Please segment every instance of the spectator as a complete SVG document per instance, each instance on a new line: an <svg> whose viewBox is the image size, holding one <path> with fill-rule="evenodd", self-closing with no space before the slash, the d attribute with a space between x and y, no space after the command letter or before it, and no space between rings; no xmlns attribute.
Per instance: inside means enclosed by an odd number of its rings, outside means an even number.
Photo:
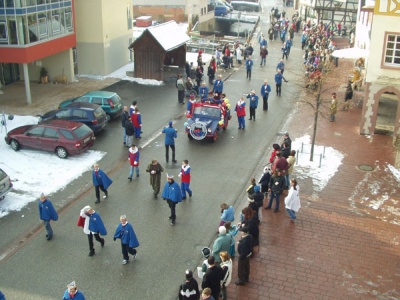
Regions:
<svg viewBox="0 0 400 300"><path fill-rule="evenodd" d="M220 266L215 264L215 261L214 256L210 256L208 259L209 268L207 270L203 278L202 284L202 288L203 290L207 288L211 289L211 294L214 298L215 299L219 299L219 295L221 290L221 282L224 278L223 270Z"/></svg>
<svg viewBox="0 0 400 300"><path fill-rule="evenodd" d="M269 202L266 208L264 209L271 209L273 200L274 199L276 200L276 204L274 212L278 212L279 210L279 199L282 192L285 184L285 180L282 174L280 169L276 169L270 180L270 189L269 187L270 197Z"/></svg>
<svg viewBox="0 0 400 300"><path fill-rule="evenodd" d="M220 206L221 210L221 219L220 226L224 225L224 223L229 222L233 222L234 220L234 210L233 206L229 206L228 204L224 203L223 202Z"/></svg>
<svg viewBox="0 0 400 300"><path fill-rule="evenodd" d="M245 285L246 282L249 282L250 268L250 256L252 255L253 239L251 235L249 235L249 231L248 227L244 227L241 229L242 233L242 237L238 244L237 251L239 255L238 264L238 280L234 283L237 285Z"/></svg>
<svg viewBox="0 0 400 300"><path fill-rule="evenodd" d="M296 218L296 213L301 207L299 195L299 191L300 189L297 183L297 180L293 178L293 179L290 180L290 188L288 194L288 195L285 199L285 206L286 210L289 215L289 220L293 223Z"/></svg>
<svg viewBox="0 0 400 300"><path fill-rule="evenodd" d="M214 257L216 263L218 264L222 261L221 260L219 255L221 251L225 251L228 252L233 238L232 236L226 233L226 229L225 226L220 226L219 229L219 234L215 241L214 242L212 249L212 254Z"/></svg>
<svg viewBox="0 0 400 300"><path fill-rule="evenodd" d="M191 270L187 270L186 269L185 274L186 279L184 283L180 285L179 292L178 296L179 300L198 300L200 296L200 294L197 281L193 278L193 274Z"/></svg>

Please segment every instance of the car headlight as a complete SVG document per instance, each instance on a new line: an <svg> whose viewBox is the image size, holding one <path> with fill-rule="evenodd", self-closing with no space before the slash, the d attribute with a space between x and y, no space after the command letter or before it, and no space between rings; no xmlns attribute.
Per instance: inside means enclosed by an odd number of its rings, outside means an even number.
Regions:
<svg viewBox="0 0 400 300"><path fill-rule="evenodd" d="M212 131L211 128L208 128L207 131L209 133L213 132Z"/></svg>

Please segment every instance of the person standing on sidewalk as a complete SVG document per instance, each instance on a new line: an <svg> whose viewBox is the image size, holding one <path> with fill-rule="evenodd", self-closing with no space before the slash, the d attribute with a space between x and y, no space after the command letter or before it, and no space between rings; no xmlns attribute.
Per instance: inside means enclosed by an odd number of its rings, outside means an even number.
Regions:
<svg viewBox="0 0 400 300"><path fill-rule="evenodd" d="M221 280L223 280L223 271L221 267L215 263L215 259L214 256L209 256L208 261L209 267L204 275L202 283L202 289L210 288L211 289L211 293L215 300L219 299L220 289L221 291Z"/></svg>
<svg viewBox="0 0 400 300"><path fill-rule="evenodd" d="M246 63L246 79L249 78L247 79L251 80L251 75L253 64L252 56L250 55L249 55L246 60L245 65Z"/></svg>
<svg viewBox="0 0 400 300"><path fill-rule="evenodd" d="M242 96L237 103L235 109L235 110L237 114L238 122L239 126L238 129L245 129L245 118L246 114L245 105L246 104Z"/></svg>
<svg viewBox="0 0 400 300"><path fill-rule="evenodd" d="M223 271L223 279L221 282L221 290L222 300L227 300L227 288L231 281L232 273L232 261L228 252L224 251L220 252L221 263L221 267Z"/></svg>
<svg viewBox="0 0 400 300"><path fill-rule="evenodd" d="M101 203L100 202L100 190L104 192L105 195L103 197L104 199L108 197L108 190L107 192L108 187L112 184L112 180L100 169L98 163L95 163L93 167L92 176L93 184L95 188L96 197L96 201L95 204Z"/></svg>
<svg viewBox="0 0 400 300"><path fill-rule="evenodd" d="M172 152L172 163L176 163L177 162L175 158L175 138L177 138L177 131L173 126L172 127L173 123L171 120L168 124L168 127L164 127L162 133L165 134L165 149L166 161L168 164L169 160L169 148L171 148Z"/></svg>
<svg viewBox="0 0 400 300"><path fill-rule="evenodd" d="M251 90L251 91L247 96L250 100L250 105L249 103L250 111L250 116L249 120L251 120L255 121L256 119L256 110L258 106L258 99L259 97L255 94L255 90Z"/></svg>
<svg viewBox="0 0 400 300"><path fill-rule="evenodd" d="M191 168L189 164L188 165L188 160L183 160L182 164L181 171L178 176L181 178L181 183L182 199L185 200L186 200L186 192L188 192L190 199L192 196L192 191L190 190L191 172Z"/></svg>
<svg viewBox="0 0 400 300"><path fill-rule="evenodd" d="M253 238L249 233L249 229L246 227L241 228L242 234L242 239L238 242L237 251L239 256L238 263L238 280L234 283L237 285L245 285L245 283L249 281L250 269L250 257L252 254L253 242Z"/></svg>
<svg viewBox="0 0 400 300"><path fill-rule="evenodd" d="M99 214L89 206L85 206L80 212L80 216L85 219L83 230L86 235L87 233L88 239L90 252L89 252L88 256L94 256L95 252L93 241L93 235L96 239L101 245L101 247L104 247L105 239L100 237L100 234L104 236L107 235L107 231L103 222Z"/></svg>
<svg viewBox="0 0 400 300"><path fill-rule="evenodd" d="M295 154L296 156L296 152L295 150L291 150L289 157L287 158L288 168L285 177L286 185L289 186L290 182L290 176L293 172L294 168L294 165L296 161Z"/></svg>
<svg viewBox="0 0 400 300"><path fill-rule="evenodd" d="M288 194L288 195L285 199L285 206L286 210L289 215L289 220L293 223L296 218L296 213L301 207L300 199L299 197L299 193L300 189L297 183L297 180L293 178L293 179L290 180L290 188Z"/></svg>
<svg viewBox="0 0 400 300"><path fill-rule="evenodd" d="M136 177L139 177L139 164L140 156L139 149L135 146L137 145L132 145L130 149L129 147L128 158L129 163L130 161L130 171L128 179L130 181L132 181L132 177L134 172L134 168L136 168Z"/></svg>
<svg viewBox="0 0 400 300"><path fill-rule="evenodd" d="M336 93L332 93L332 98L330 108L330 117L329 121L332 122L336 121L335 120L335 116L337 112L337 108L338 104L336 97Z"/></svg>
<svg viewBox="0 0 400 300"><path fill-rule="evenodd" d="M270 192L270 197L268 205L265 209L271 209L274 198L275 198L276 202L276 204L274 212L278 212L279 210L279 204L280 196L282 192L285 185L285 180L279 168L277 168L271 178L270 183L269 194Z"/></svg>
<svg viewBox="0 0 400 300"><path fill-rule="evenodd" d="M264 111L268 111L268 102L269 94L271 91L271 87L268 83L268 80L266 79L265 78L264 83L261 87L261 92L260 92L263 98L263 109Z"/></svg>
<svg viewBox="0 0 400 300"><path fill-rule="evenodd" d="M85 297L83 293L79 290L77 288L75 281L74 281L67 285L67 289L64 293L63 298L63 300L85 300ZM1 300L1 296L0 299Z"/></svg>
<svg viewBox="0 0 400 300"><path fill-rule="evenodd" d="M182 74L178 74L178 77L176 83L176 87L178 91L178 103L183 104L184 104L184 100L185 88L184 82L182 76ZM189 76L188 78L190 78Z"/></svg>
<svg viewBox="0 0 400 300"><path fill-rule="evenodd" d="M137 254L137 250L135 248L139 247L139 242L135 233L133 226L129 223L128 223L126 215L120 215L120 223L117 228L114 235L114 241L117 239L121 239L121 246L123 257L122 265L129 263L129 254L133 255L133 259L136 259Z"/></svg>
<svg viewBox="0 0 400 300"><path fill-rule="evenodd" d="M184 283L180 285L178 296L178 300L199 300L200 296L200 292L199 290L197 281L193 278L193 274L191 270L187 270L186 269L185 274L186 279Z"/></svg>
<svg viewBox="0 0 400 300"><path fill-rule="evenodd" d="M126 128L126 121L130 118L128 106L124 106L123 109L123 111L121 117L121 124L123 128L123 144L126 145L127 139Z"/></svg>
<svg viewBox="0 0 400 300"><path fill-rule="evenodd" d="M56 221L58 220L58 216L57 212L54 208L50 200L48 200L44 193L41 193L39 200L38 205L40 220L43 220L46 231L47 231L46 238L49 242L52 239L53 235L53 231L51 226L50 223L51 220Z"/></svg>
<svg viewBox="0 0 400 300"><path fill-rule="evenodd" d="M157 196L160 191L161 178L161 174L164 170L162 166L160 164L156 159L153 159L151 163L147 166L146 171L150 173L150 185L152 185L154 198L157 198Z"/></svg>
<svg viewBox="0 0 400 300"><path fill-rule="evenodd" d="M179 186L174 180L172 175L167 174L167 181L164 187L162 195L162 198L167 201L168 204L170 208L171 214L169 218L171 221L171 225L175 225L176 215L175 209L177 204L182 201L182 194Z"/></svg>

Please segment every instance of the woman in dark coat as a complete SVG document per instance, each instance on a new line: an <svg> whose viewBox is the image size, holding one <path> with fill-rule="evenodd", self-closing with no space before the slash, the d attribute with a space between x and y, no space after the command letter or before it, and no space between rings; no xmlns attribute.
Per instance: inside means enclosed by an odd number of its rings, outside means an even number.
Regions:
<svg viewBox="0 0 400 300"><path fill-rule="evenodd" d="M242 228L247 227L249 231L249 234L251 234L253 238L253 247L255 247L259 245L259 225L257 213L252 209L249 207L245 207L242 211L244 217L244 221L241 225Z"/></svg>

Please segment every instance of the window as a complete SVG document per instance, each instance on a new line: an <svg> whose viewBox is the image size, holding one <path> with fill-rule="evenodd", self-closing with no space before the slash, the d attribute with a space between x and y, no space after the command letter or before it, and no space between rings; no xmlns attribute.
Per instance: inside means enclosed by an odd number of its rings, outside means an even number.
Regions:
<svg viewBox="0 0 400 300"><path fill-rule="evenodd" d="M75 139L72 133L72 132L69 131L64 129L60 129L61 134L65 137L65 139L69 140L73 140Z"/></svg>
<svg viewBox="0 0 400 300"><path fill-rule="evenodd" d="M72 111L72 117L75 119L81 119L86 118L86 111L77 109L76 109Z"/></svg>
<svg viewBox="0 0 400 300"><path fill-rule="evenodd" d="M56 118L59 119L67 119L70 115L70 111L66 109L64 110L62 110L56 113Z"/></svg>
<svg viewBox="0 0 400 300"><path fill-rule="evenodd" d="M71 30L73 26L72 21L72 15L71 8L69 8L65 10L65 24L66 28Z"/></svg>
<svg viewBox="0 0 400 300"><path fill-rule="evenodd" d="M56 130L52 128L46 128L46 129L43 136L45 138L51 138L55 139L59 138L59 134L58 134L57 130Z"/></svg>
<svg viewBox="0 0 400 300"><path fill-rule="evenodd" d="M400 67L400 34L387 34L386 37L386 46L384 58L384 64L385 66L389 66Z"/></svg>
<svg viewBox="0 0 400 300"><path fill-rule="evenodd" d="M61 25L59 11L57 10L53 10L52 13L52 29L53 33L59 33L61 30Z"/></svg>
<svg viewBox="0 0 400 300"><path fill-rule="evenodd" d="M99 106L103 105L103 98L99 97L93 97L92 99L92 103L94 104L101 105Z"/></svg>
<svg viewBox="0 0 400 300"><path fill-rule="evenodd" d="M39 36L46 36L48 35L47 24L47 19L46 15L42 14L40 14L38 19L39 29Z"/></svg>
<svg viewBox="0 0 400 300"><path fill-rule="evenodd" d="M7 42L7 26L5 21L1 21L3 22L0 22L0 43L5 42Z"/></svg>
<svg viewBox="0 0 400 300"><path fill-rule="evenodd" d="M41 137L43 133L44 129L44 127L38 126L40 127L36 127L29 131L28 134L30 136L34 136Z"/></svg>

